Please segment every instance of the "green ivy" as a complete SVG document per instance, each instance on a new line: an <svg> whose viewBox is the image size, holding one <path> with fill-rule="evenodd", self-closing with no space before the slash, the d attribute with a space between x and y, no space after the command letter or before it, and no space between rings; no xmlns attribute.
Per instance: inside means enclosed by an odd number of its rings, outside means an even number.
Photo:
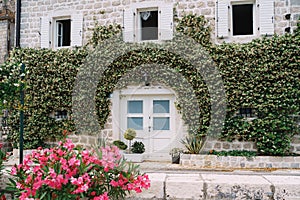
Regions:
<svg viewBox="0 0 300 200"><path fill-rule="evenodd" d="M67 49L56 51L41 49L43 50L29 49L15 49L12 53L10 59L0 68L6 71L11 71L11 79L18 83L19 72L18 63L23 63L26 67L26 81L25 104L24 111L25 115L24 140L24 148L35 148L44 145L45 140L60 138L63 130L74 131L74 125L73 120L69 119L58 121L51 117L50 118L50 113L60 110L66 110L71 117L72 109L72 91L73 83L79 67L86 54L86 50L76 50L72 51ZM8 139L12 141L15 147L18 143L19 127L19 119L18 98L15 98L13 102L10 102L15 105L10 110L10 124L12 128L12 132L9 136ZM18 93L14 93L14 96L18 97Z"/></svg>
<svg viewBox="0 0 300 200"><path fill-rule="evenodd" d="M280 127L277 131L256 128L261 126L267 127L274 124L284 127L282 123L277 122L278 118L267 116L283 116L284 119L291 115L299 115L300 85L299 75L300 63L300 38L299 31L295 31L295 34L289 34L254 40L246 44L229 44L213 45L210 40L210 29L203 16L187 15L177 21L176 30L192 38L203 46L217 65L222 77L226 92L227 108L225 127L222 133L222 137L231 141L235 139L257 141L259 152L269 154L280 155L285 154L289 146L289 139L282 147L279 140L270 140L274 137L279 138L283 136L279 133ZM89 52L83 48L71 51L65 49L57 50L15 49L12 53L10 59L0 68L1 77L13 74L0 84L1 93L8 91L16 92L17 88L7 89L10 85L18 80L18 72L16 68L21 62L25 64L27 70L26 74L25 139L27 144L38 144L48 138L58 137L63 129L73 131L75 127L72 119L57 121L48 116L51 112L61 109L66 110L71 115L73 83L79 68ZM110 113L110 102L108 98L114 89L124 87L129 84L124 78L128 72L136 74L141 72L133 70L134 66L141 66L151 60L155 64L162 64L179 73L191 84L198 101L200 119L191 119L188 105L192 103L182 95L177 99L176 106L181 112L183 120L190 126L201 127L190 131L201 136L205 134L209 126L210 112L210 97L207 87L202 79L186 61L168 52L153 47L149 43L149 48L131 52L121 56L105 71L105 77L99 80L96 96L96 103L99 125L103 128ZM102 42L116 34L121 32L121 26L116 24L107 26L96 26L93 35L89 44L95 47ZM9 138L16 143L18 139L18 102L8 99L13 106L11 112L11 125L14 133ZM235 116L240 107L251 107L257 111L258 119L251 123ZM179 85L173 85L164 80L157 75L157 81L170 87L178 93L183 91ZM287 130L289 137L297 132ZM270 147L270 141L274 141ZM280 150L276 152L278 146ZM292 126L291 122L288 127Z"/></svg>

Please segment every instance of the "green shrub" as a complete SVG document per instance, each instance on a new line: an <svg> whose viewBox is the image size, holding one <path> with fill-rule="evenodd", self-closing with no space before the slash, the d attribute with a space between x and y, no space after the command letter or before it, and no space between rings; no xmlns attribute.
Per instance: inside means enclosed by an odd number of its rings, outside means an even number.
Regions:
<svg viewBox="0 0 300 200"><path fill-rule="evenodd" d="M128 146L123 142L119 140L115 140L114 142L113 140L113 145L117 146L120 150L126 150Z"/></svg>
<svg viewBox="0 0 300 200"><path fill-rule="evenodd" d="M204 136L194 135L195 134L191 134L187 136L181 141L182 143L185 147L187 151L186 152L186 153L191 154L199 154L203 146L204 142Z"/></svg>
<svg viewBox="0 0 300 200"><path fill-rule="evenodd" d="M127 140L131 141L132 140L136 137L136 131L133 129L130 128L126 130L124 134L124 138Z"/></svg>
<svg viewBox="0 0 300 200"><path fill-rule="evenodd" d="M145 152L145 147L143 143L144 142L141 142L135 141L131 147L132 154L133 153L135 153L140 154Z"/></svg>

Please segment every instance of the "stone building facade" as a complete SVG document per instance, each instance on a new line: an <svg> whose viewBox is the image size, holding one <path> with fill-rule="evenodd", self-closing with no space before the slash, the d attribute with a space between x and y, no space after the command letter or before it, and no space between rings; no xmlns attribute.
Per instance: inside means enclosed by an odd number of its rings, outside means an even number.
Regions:
<svg viewBox="0 0 300 200"><path fill-rule="evenodd" d="M73 37L80 41L75 42L73 46L85 45L91 36L95 24L108 25L113 23L120 24L126 30L127 20L133 20L126 17L129 10L138 15L140 10L154 9L158 9L161 14L158 18L163 19L171 16L167 16L170 11L167 7L171 8L173 16L181 17L188 13L193 13L199 15L204 15L208 20L212 30L212 39L216 42L246 42L263 35L282 34L286 32L292 32L296 25L300 11L300 2L297 0L250 0L246 1L234 0L210 0L188 1L169 0L153 1L123 0L103 1L97 0L93 1L85 0L74 0L70 1L58 0L48 0L42 1L22 0L21 29L21 46L38 48L43 47L54 47L55 39L55 23L62 22L71 19L71 26L76 25L76 27L71 27L81 33L72 33ZM234 18L238 18L238 12L243 12L244 10L249 13L250 18L253 22L249 33L239 35L239 31L234 33ZM174 23L161 21L161 27L165 23L169 26L174 27ZM241 4L250 6L242 8ZM236 9L237 15L232 16ZM133 25L128 26L138 26L137 23Z"/></svg>
<svg viewBox="0 0 300 200"><path fill-rule="evenodd" d="M14 38L15 20L14 8L15 6L14 1L10 0L11 1L0 1L0 45L1 43L0 50L0 64L4 62L8 55L10 50L14 45Z"/></svg>
<svg viewBox="0 0 300 200"><path fill-rule="evenodd" d="M46 0L42 1L28 0L22 0L20 43L22 47L59 49L86 45L91 37L96 24L103 25L120 24L123 32L123 39L127 42L137 42L145 40L156 41L162 41L171 39L174 33L174 28L176 24L175 17L179 18L190 13L206 16L212 31L211 38L216 44L224 42L248 42L255 38L277 34L293 33L300 15L300 0L200 0L196 1L184 0L157 0L153 1L135 0L114 0L110 1L104 0ZM127 91L117 91L113 94L112 103L112 114L109 118L104 130L102 130L102 137L107 137L113 140L119 139L123 140L120 135L120 127L133 127L138 129L143 119L148 118L139 114L143 104L152 109L149 101L153 103L152 115L149 119L153 124L149 128L156 134L151 137L141 137L146 144L146 149L151 149L147 153L152 154L159 151L166 155L166 151L179 144L180 139L179 134L172 146L165 144L172 138L165 136L160 136L157 131L176 130L182 133L186 129L181 124L179 113L169 106L174 104L175 95L170 89L157 86L151 87L133 88ZM207 151L211 148L220 149L256 149L253 143L238 144L215 141L209 141L206 147ZM89 136L72 136L75 142L80 144L93 143L97 142L97 138ZM293 140L294 144L292 151L300 153L300 142L298 137ZM142 32L146 27L153 27L153 31ZM126 124L122 124L122 117L128 120ZM170 119L178 119L174 124ZM245 18L240 16L246 12ZM113 109L119 109L116 114ZM159 107L156 111L155 106ZM153 125L157 122L157 126Z"/></svg>

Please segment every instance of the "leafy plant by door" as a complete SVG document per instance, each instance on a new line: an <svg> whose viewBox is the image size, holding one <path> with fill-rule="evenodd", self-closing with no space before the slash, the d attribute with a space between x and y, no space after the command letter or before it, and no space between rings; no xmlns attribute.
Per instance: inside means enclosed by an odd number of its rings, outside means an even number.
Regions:
<svg viewBox="0 0 300 200"><path fill-rule="evenodd" d="M141 142L135 141L131 147L132 154L133 153L141 154L145 152L145 147L143 143L144 142Z"/></svg>

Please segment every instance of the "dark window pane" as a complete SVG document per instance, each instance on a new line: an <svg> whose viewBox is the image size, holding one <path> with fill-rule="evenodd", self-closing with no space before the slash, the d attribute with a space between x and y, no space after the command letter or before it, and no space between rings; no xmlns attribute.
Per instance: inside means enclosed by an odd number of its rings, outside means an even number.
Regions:
<svg viewBox="0 0 300 200"><path fill-rule="evenodd" d="M253 33L253 4L246 4L242 5L234 5L232 6L233 10L232 17L233 15L233 35L252 35Z"/></svg>
<svg viewBox="0 0 300 200"><path fill-rule="evenodd" d="M57 44L58 47L65 46L70 46L71 34L71 20L69 19L65 20L59 20L57 21L58 27L58 31L57 35L58 39Z"/></svg>
<svg viewBox="0 0 300 200"><path fill-rule="evenodd" d="M158 11L146 11L144 12L140 12L141 28L141 40L157 40L158 38Z"/></svg>

